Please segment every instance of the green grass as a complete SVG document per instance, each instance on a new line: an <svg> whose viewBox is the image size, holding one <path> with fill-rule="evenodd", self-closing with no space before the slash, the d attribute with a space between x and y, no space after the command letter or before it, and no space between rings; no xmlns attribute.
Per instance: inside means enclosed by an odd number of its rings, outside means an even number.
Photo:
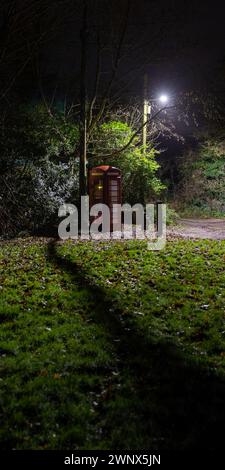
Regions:
<svg viewBox="0 0 225 470"><path fill-rule="evenodd" d="M169 242L161 253L147 251L145 242L68 243L55 246L32 240L23 240L15 243L2 243L0 247L0 323L0 449L182 449L205 448L215 450L224 446L224 438L219 429L225 424L225 270L225 242L207 241L185 241Z"/></svg>
<svg viewBox="0 0 225 470"><path fill-rule="evenodd" d="M224 218L225 216L224 211L222 210L211 209L209 206L199 205L200 206L190 204L186 206L184 205L176 208L180 218L198 218L202 219L211 218ZM179 218L177 218L178 223L179 222ZM175 222L176 224L176 219Z"/></svg>

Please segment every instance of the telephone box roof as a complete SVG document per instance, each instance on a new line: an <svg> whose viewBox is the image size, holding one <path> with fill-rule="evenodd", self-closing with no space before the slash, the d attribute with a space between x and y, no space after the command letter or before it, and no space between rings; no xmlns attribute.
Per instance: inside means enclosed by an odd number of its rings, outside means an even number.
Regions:
<svg viewBox="0 0 225 470"><path fill-rule="evenodd" d="M99 165L101 166L97 166L93 168L91 168L91 171L96 170L101 170L103 172L109 172L107 171L112 170L121 171L117 168L112 166L106 165Z"/></svg>

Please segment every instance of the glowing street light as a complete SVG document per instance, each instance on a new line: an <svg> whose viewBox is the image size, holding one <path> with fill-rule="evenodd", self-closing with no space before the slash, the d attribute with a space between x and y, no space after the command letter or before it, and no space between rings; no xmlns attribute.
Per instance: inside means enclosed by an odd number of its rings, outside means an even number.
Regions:
<svg viewBox="0 0 225 470"><path fill-rule="evenodd" d="M164 93L164 94L159 95L158 98L149 100L148 95L148 76L146 73L144 76L143 98L143 119L142 134L143 152L145 155L145 151L147 142L147 124L148 118L151 114L151 104L154 100L154 102L159 102L162 106L161 112L165 109L167 104L170 100L168 95Z"/></svg>
<svg viewBox="0 0 225 470"><path fill-rule="evenodd" d="M169 100L168 96L166 94L162 94L159 98L160 103L162 104L166 104Z"/></svg>

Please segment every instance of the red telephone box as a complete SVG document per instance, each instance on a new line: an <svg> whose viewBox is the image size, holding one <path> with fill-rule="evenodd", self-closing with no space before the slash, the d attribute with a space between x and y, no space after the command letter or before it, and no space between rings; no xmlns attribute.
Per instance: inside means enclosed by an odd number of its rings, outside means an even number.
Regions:
<svg viewBox="0 0 225 470"><path fill-rule="evenodd" d="M106 165L102 165L93 168L89 170L89 189L90 207L96 204L103 203L109 207L110 211L110 229L111 231L118 223L118 227L120 227L120 212L112 205L117 204L122 204L121 172L118 168Z"/></svg>

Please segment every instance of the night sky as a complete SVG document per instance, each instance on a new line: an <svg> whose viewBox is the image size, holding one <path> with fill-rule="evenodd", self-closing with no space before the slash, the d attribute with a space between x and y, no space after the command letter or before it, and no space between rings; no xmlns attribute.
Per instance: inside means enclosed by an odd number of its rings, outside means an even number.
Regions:
<svg viewBox="0 0 225 470"><path fill-rule="evenodd" d="M171 0L166 1L154 0L132 0L126 39L131 48L129 61L126 56L121 65L121 75L126 80L133 93L140 94L142 85L141 70L149 72L151 91L152 96L165 89L169 93L175 93L188 88L198 89L207 86L216 80L225 62L225 43L224 10L220 3L214 2ZM47 47L45 52L44 75L58 76L62 79L79 73L79 15L73 13L70 18L66 18L59 34L53 40L52 44ZM90 57L90 79L94 66L94 47L92 43L94 39L90 33L89 47ZM122 7L126 4L125 0L113 1L114 7L118 2L118 12L123 11ZM90 32L93 24L91 4L97 2L90 2ZM130 85L130 77L125 74L133 68L133 81ZM119 28L120 14L114 20L114 28L117 20ZM107 32L107 13L104 26ZM110 1L108 0L106 8L109 8ZM105 71L107 75L107 64Z"/></svg>
<svg viewBox="0 0 225 470"><path fill-rule="evenodd" d="M140 94L142 85L141 77L144 70L148 72L150 79L150 93L153 97L163 90L173 94L189 88L197 89L210 86L217 80L221 80L225 61L225 43L224 8L217 2L170 0L131 0L131 6L125 41L127 53L121 63L118 78L120 86L125 83L130 94ZM0 33L1 51L5 46L5 17L10 5L15 4L11 22L15 21L16 26L7 38L7 46L12 52L0 64L3 68L1 75L6 82L22 68L15 83L17 87L20 80L20 93L26 95L27 91L37 94L37 83L41 80L49 94L57 84L58 93L64 93L70 89L75 90L80 68L80 32L83 0L69 0L50 2L43 0L33 1L21 0L12 1L6 0L1 3L0 11L1 25ZM128 0L89 0L88 5L89 41L88 52L88 74L90 84L95 72L96 30L99 26L106 42L111 40L112 28L115 35L120 31L122 17ZM44 31L44 40L40 41L27 65L23 67L24 60L30 52L33 43ZM103 81L108 77L110 66L110 59L106 55L103 59ZM18 11L21 17L17 27Z"/></svg>

